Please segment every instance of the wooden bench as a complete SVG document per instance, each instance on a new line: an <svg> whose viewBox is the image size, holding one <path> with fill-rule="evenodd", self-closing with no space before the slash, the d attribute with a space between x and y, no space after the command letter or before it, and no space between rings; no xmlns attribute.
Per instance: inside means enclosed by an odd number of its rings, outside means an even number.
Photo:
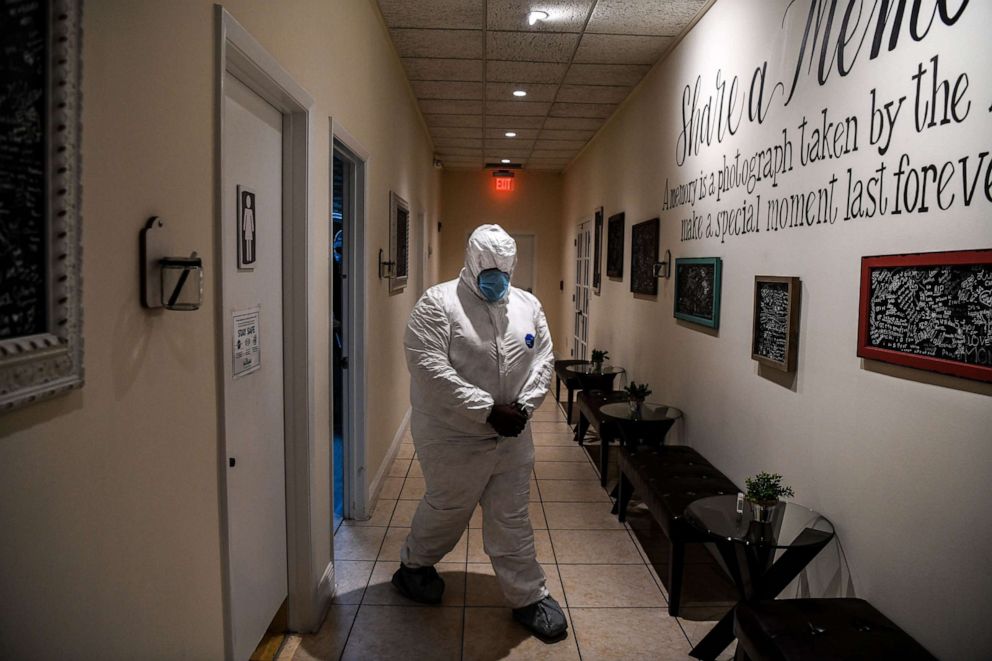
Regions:
<svg viewBox="0 0 992 661"><path fill-rule="evenodd" d="M619 430L601 415L600 409L604 404L618 402L626 402L629 396L623 391L582 390L577 397L577 401L579 412L579 418L576 430L576 440L579 445L583 445L585 436L591 426L596 431L600 440L600 454L599 461L601 486L606 486L608 467L610 442L619 438Z"/></svg>
<svg viewBox="0 0 992 661"><path fill-rule="evenodd" d="M697 530L684 519L684 511L691 502L707 496L739 493L738 487L695 450L687 446L646 445L630 446L625 445L620 448L619 462L620 476L617 497L617 511L620 522L626 521L626 510L633 492L637 493L670 541L670 555L668 567L669 613L673 616L678 615L684 569L686 543L702 543L710 541L705 534Z"/></svg>
<svg viewBox="0 0 992 661"><path fill-rule="evenodd" d="M849 598L831 599L790 599L750 602L743 602L735 608L734 632L738 640L738 656L742 652L749 661L814 661L840 659L851 661L865 661L881 659L897 659L901 661L937 661L921 645L865 600Z"/></svg>

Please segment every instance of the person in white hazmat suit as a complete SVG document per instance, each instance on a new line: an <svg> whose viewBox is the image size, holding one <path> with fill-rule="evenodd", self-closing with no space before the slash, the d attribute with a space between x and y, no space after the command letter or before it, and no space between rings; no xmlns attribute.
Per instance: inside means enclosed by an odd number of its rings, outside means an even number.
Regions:
<svg viewBox="0 0 992 661"><path fill-rule="evenodd" d="M477 505L482 506L484 546L515 619L547 643L568 636L564 613L545 587L545 576L538 562L528 508L534 449L528 419L547 394L553 370L552 342L542 308L536 296L509 285L516 262L516 242L498 225L483 225L475 230L468 241L465 265L457 279L429 288L411 313L404 341L411 382L411 431L427 487L413 519L412 528L401 551L401 566L391 581L403 595L418 602L440 603L445 584L433 567L458 543Z"/></svg>

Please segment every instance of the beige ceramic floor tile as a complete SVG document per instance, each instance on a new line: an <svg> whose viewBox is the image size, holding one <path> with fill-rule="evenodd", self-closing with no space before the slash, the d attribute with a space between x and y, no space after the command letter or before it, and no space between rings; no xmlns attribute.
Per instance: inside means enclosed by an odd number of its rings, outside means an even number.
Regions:
<svg viewBox="0 0 992 661"><path fill-rule="evenodd" d="M683 618L677 618L692 646L698 644L702 639L715 625L716 621L700 621L690 620ZM717 661L733 661L736 649L736 640L730 646L717 656Z"/></svg>
<svg viewBox="0 0 992 661"><path fill-rule="evenodd" d="M425 478L409 477L404 482L403 487L399 495L399 499L412 500L419 500L425 495Z"/></svg>
<svg viewBox="0 0 992 661"><path fill-rule="evenodd" d="M572 565L564 564L559 566L560 575L570 605L576 607L666 607L667 603L645 565Z"/></svg>
<svg viewBox="0 0 992 661"><path fill-rule="evenodd" d="M391 526L386 534L378 560L399 562L402 547L410 531L410 527L399 527ZM440 561L448 563L464 563L466 560L467 534L463 533L456 546Z"/></svg>
<svg viewBox="0 0 992 661"><path fill-rule="evenodd" d="M375 560L378 556L387 529L384 527L342 526L334 536L334 560Z"/></svg>
<svg viewBox="0 0 992 661"><path fill-rule="evenodd" d="M576 639L584 661L691 661L687 656L690 647L676 620L668 615L666 610L661 608L617 608L595 609L571 607L570 611Z"/></svg>
<svg viewBox="0 0 992 661"><path fill-rule="evenodd" d="M589 460L587 452L580 446L574 444L570 446L535 446L535 457L536 461L556 461L588 463Z"/></svg>
<svg viewBox="0 0 992 661"><path fill-rule="evenodd" d="M479 529L469 529L468 534L468 562L473 563L488 563L490 560L484 549L483 531ZM536 558L540 564L551 564L555 562L555 556L547 530L534 530Z"/></svg>
<svg viewBox="0 0 992 661"><path fill-rule="evenodd" d="M558 564L644 564L642 559L626 531L572 530L551 530L550 534Z"/></svg>
<svg viewBox="0 0 992 661"><path fill-rule="evenodd" d="M491 563L471 563L467 564L466 587L466 606L493 606L508 607ZM557 567L552 564L546 564L542 566L546 577L546 586L551 594L560 604L565 605L564 595Z"/></svg>
<svg viewBox="0 0 992 661"><path fill-rule="evenodd" d="M389 477L396 477L405 478L409 470L412 459L401 459L397 458L393 462L390 467L388 474Z"/></svg>
<svg viewBox="0 0 992 661"><path fill-rule="evenodd" d="M551 645L547 645L531 635L527 630L512 619L511 611L507 608L470 607L465 610L464 637L464 661L527 660L578 661L579 657L574 637L571 633L567 638Z"/></svg>
<svg viewBox="0 0 992 661"><path fill-rule="evenodd" d="M539 486L542 502L594 502L611 503L609 495L600 485L598 480L539 480Z"/></svg>
<svg viewBox="0 0 992 661"><path fill-rule="evenodd" d="M572 433L572 430L564 420L551 422L547 421L540 421L536 420L530 423L531 427L533 433Z"/></svg>
<svg viewBox="0 0 992 661"><path fill-rule="evenodd" d="M591 463L565 462L555 462L535 461L535 472L538 480L562 479L569 480L581 480L585 479L589 480L598 481L598 476Z"/></svg>
<svg viewBox="0 0 992 661"><path fill-rule="evenodd" d="M540 492L538 486L536 479L531 479L529 485L528 500L531 502L537 502L541 500Z"/></svg>
<svg viewBox="0 0 992 661"><path fill-rule="evenodd" d="M371 561L354 561L334 560L335 591L333 603L355 605L360 604L375 563Z"/></svg>
<svg viewBox="0 0 992 661"><path fill-rule="evenodd" d="M483 524L483 515L482 511L481 506L477 506L474 511L469 524L469 529L481 529Z"/></svg>
<svg viewBox="0 0 992 661"><path fill-rule="evenodd" d="M407 442L402 442L397 453L396 458L401 459L412 459L415 454L415 448L413 443Z"/></svg>
<svg viewBox="0 0 992 661"><path fill-rule="evenodd" d="M556 408L552 408L550 409L539 409L534 411L532 415L531 420L535 422L564 422L564 415Z"/></svg>
<svg viewBox="0 0 992 661"><path fill-rule="evenodd" d="M375 564L362 604L406 606L426 606L409 600L402 595L391 583L391 578L399 567L399 561L380 561ZM463 606L465 602L465 584L466 576L464 563L442 563L435 566L445 583L445 589L441 606Z"/></svg>
<svg viewBox="0 0 992 661"><path fill-rule="evenodd" d="M553 432L533 432L533 440L535 447L556 446L575 446L574 435L570 430Z"/></svg>
<svg viewBox="0 0 992 661"><path fill-rule="evenodd" d="M394 477L384 477L382 480L382 485L378 497L379 499L394 500L398 498L402 489L404 482L404 478Z"/></svg>
<svg viewBox="0 0 992 661"><path fill-rule="evenodd" d="M461 658L463 608L427 608L416 606L388 606L362 605L356 618L341 660L346 661L428 661L457 661Z"/></svg>
<svg viewBox="0 0 992 661"><path fill-rule="evenodd" d="M423 476L422 468L418 459L414 459L411 464L409 473L407 477L417 477L422 478Z"/></svg>
<svg viewBox="0 0 992 661"><path fill-rule="evenodd" d="M611 513L611 506L609 502L596 502L592 503L578 502L547 502L542 506L550 529L625 530L624 526L618 520L617 516Z"/></svg>
<svg viewBox="0 0 992 661"><path fill-rule="evenodd" d="M413 517L421 501L419 500L398 500L389 525L396 526L408 527L412 525Z"/></svg>
<svg viewBox="0 0 992 661"><path fill-rule="evenodd" d="M333 604L329 609L324 621L316 634L308 634L300 637L299 643L295 647L295 652L291 658L295 661L320 661L339 658L348 638L350 629L360 607L352 605L339 606Z"/></svg>
<svg viewBox="0 0 992 661"><path fill-rule="evenodd" d="M542 504L539 502L529 502L529 515L532 527L532 528L536 530L548 528L547 522Z"/></svg>
<svg viewBox="0 0 992 661"><path fill-rule="evenodd" d="M374 507L371 517L367 520L343 519L342 526L388 526L392 515L393 510L397 502L395 499L385 499L380 497Z"/></svg>

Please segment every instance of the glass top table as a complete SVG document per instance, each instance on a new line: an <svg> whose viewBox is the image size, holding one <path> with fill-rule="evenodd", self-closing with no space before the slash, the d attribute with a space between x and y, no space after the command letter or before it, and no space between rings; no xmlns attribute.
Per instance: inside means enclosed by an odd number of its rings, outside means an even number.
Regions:
<svg viewBox="0 0 992 661"><path fill-rule="evenodd" d="M644 402L640 407L639 412L627 402L615 402L602 405L600 410L603 415L623 421L637 421L652 422L668 420L675 420L681 417L682 413L679 409L662 404L650 402Z"/></svg>
<svg viewBox="0 0 992 661"><path fill-rule="evenodd" d="M624 368L610 365L598 366L589 363L587 364L580 364L567 367L566 370L580 375L615 375L625 372Z"/></svg>
<svg viewBox="0 0 992 661"><path fill-rule="evenodd" d="M830 521L812 509L795 503L784 501L775 505L771 522L761 523L754 520L750 503L745 502L742 514L736 512L737 497L731 494L698 499L686 508L686 519L691 525L713 536L729 541L768 548L781 549L822 544L823 535L832 536L835 530Z"/></svg>

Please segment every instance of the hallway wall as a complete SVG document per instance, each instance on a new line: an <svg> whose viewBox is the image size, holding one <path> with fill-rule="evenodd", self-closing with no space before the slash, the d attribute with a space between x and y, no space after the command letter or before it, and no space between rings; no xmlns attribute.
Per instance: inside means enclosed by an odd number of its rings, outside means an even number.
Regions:
<svg viewBox="0 0 992 661"><path fill-rule="evenodd" d="M109 0L85 4L83 34L83 293L86 384L82 390L0 417L0 658L119 659L215 659L223 657L218 485L218 414L215 333L215 24L213 3L207 0L176 2ZM314 382L318 410L313 465L327 467L314 475L314 520L320 524L314 562L321 571L330 559L330 420L329 345L329 117L334 117L371 152L367 217L368 389L370 396L368 470L377 471L409 404L400 340L414 292L390 296L374 270L379 247L388 248L388 195L391 188L436 218L440 189L439 176L431 167L432 148L402 69L373 2L233 0L225 5L315 99L311 142L313 238L312 337L316 348ZM138 306L137 233L151 214L163 217L176 246L205 255L205 302L200 312L148 313Z"/></svg>
<svg viewBox="0 0 992 661"><path fill-rule="evenodd" d="M626 212L624 280L607 279L591 305L591 347L608 349L615 364L627 367L631 378L651 384L654 399L682 408L686 419L672 433L698 449L737 483L762 470L782 473L796 491L795 500L823 512L836 526L843 554L829 547L808 572L812 596L854 593L869 600L941 658L987 658L992 651L992 632L984 618L992 608L992 526L987 505L992 497L992 409L989 385L860 359L856 355L860 259L866 255L992 247L987 153L992 145L989 78L984 71L992 53L985 27L992 23L990 3L924 2L918 41L909 34L907 10L895 50L889 53L891 16L877 58L870 58L878 4L854 2L847 47L835 52L841 15L834 17L823 86L817 83L820 50L803 34L810 7L823 7L818 44L823 44L827 3L719 0L673 52L652 70L635 93L565 173L562 251L571 257L575 224L603 204L606 216ZM661 216L661 253L670 248L674 257L723 257L721 328L717 333L673 318L674 278L660 281L657 297L635 297L629 290L631 225ZM750 354L754 275L801 276L803 284L798 372L791 380L757 367ZM913 168L950 161L956 169L938 208L930 182L927 212L894 214L895 173L905 153ZM836 221L773 230L768 224L768 201L828 187L834 175ZM768 178L701 198L697 182L718 185L739 162L789 141L794 169ZM916 130L916 115L931 101L933 56L951 90L964 72L959 117L971 103L966 119ZM848 167L865 182L884 164L887 213L846 221ZM889 151L879 154L879 114L872 114L873 90L879 104L905 97ZM844 141L831 126L821 140L824 107L834 125L856 116L857 151L843 154ZM977 176L974 199L966 206L961 181L962 159L969 156L968 181ZM950 27L932 14L935 4L963 17ZM800 77L794 99L785 106L797 65ZM718 213L736 212L737 227L725 217L717 233ZM572 302L562 299L561 319L568 319ZM917 103L917 67L925 70ZM572 278L572 259L566 259L566 283ZM762 121L748 119L760 104ZM918 192L901 190L911 201ZM840 77L837 66L852 67Z"/></svg>
<svg viewBox="0 0 992 661"><path fill-rule="evenodd" d="M558 354L567 355L567 336L560 317L560 302L565 294L558 289L562 271L561 234L562 177L559 173L516 171L514 192L495 192L491 171L471 171L445 170L442 177L442 212L443 230L440 237L439 282L456 278L464 263L466 240L472 231L481 224L497 223L510 233L534 234L536 238L536 268L534 294L542 301Z"/></svg>

